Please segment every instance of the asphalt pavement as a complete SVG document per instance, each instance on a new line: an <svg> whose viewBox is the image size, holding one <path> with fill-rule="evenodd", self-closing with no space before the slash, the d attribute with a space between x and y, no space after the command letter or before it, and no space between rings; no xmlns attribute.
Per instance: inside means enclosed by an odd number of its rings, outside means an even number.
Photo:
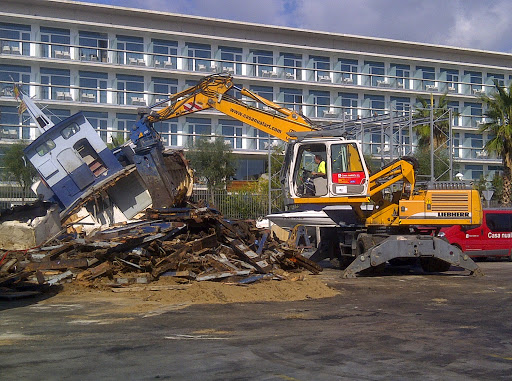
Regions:
<svg viewBox="0 0 512 381"><path fill-rule="evenodd" d="M243 303L216 305L171 306L161 313L144 317L139 314L119 313L98 302L83 302L78 295L72 303L53 303L51 297L41 300L29 299L13 302L0 302L0 380L154 380L414 380L499 380L512 378L512 262L481 262L486 276L474 277L455 271L439 276L404 271L388 271L382 276L351 279L342 279L340 270L328 269L320 276L330 285L340 291L340 295L331 298L279 303Z"/></svg>

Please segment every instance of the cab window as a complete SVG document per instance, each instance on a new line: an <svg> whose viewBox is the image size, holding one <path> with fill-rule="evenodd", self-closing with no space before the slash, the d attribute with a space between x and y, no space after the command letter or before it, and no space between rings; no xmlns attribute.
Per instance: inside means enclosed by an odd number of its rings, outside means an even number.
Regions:
<svg viewBox="0 0 512 381"><path fill-rule="evenodd" d="M324 144L307 144L301 146L298 152L294 172L294 185L296 194L300 196L321 196L327 194L327 181L326 148Z"/></svg>
<svg viewBox="0 0 512 381"><path fill-rule="evenodd" d="M74 135L78 132L79 132L80 128L77 123L71 123L71 124L63 129L62 128L61 134L64 139L68 139Z"/></svg>
<svg viewBox="0 0 512 381"><path fill-rule="evenodd" d="M43 143L38 146L37 145L36 151L40 157L45 155L56 147L56 146L53 140L52 139L48 139Z"/></svg>

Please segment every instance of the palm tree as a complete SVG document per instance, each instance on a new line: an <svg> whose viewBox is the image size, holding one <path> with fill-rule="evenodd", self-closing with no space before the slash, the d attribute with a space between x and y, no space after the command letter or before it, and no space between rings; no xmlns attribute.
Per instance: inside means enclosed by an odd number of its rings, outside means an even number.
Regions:
<svg viewBox="0 0 512 381"><path fill-rule="evenodd" d="M480 132L488 132L492 137L485 145L485 150L489 153L495 153L502 158L503 168L503 186L501 202L506 205L511 204L512 178L512 82L508 88L502 86L496 81L494 81L496 91L489 95L484 95L480 98L487 107L484 117L489 121L481 126Z"/></svg>
<svg viewBox="0 0 512 381"><path fill-rule="evenodd" d="M436 104L434 104L433 116L434 122L434 149L438 148L445 143L448 138L449 131L448 106L447 95L446 93L441 96ZM414 129L418 137L418 146L421 148L429 147L430 143L430 122L416 126ZM422 107L417 109L414 117L420 119L430 119L431 106L429 101L419 96L416 98Z"/></svg>

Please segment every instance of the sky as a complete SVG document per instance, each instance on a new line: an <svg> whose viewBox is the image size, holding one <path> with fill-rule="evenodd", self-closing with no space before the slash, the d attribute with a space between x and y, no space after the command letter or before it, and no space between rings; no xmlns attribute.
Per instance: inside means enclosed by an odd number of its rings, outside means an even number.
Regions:
<svg viewBox="0 0 512 381"><path fill-rule="evenodd" d="M215 18L338 33L411 41L512 53L512 1L508 0L250 0L81 0L87 2L105 4Z"/></svg>

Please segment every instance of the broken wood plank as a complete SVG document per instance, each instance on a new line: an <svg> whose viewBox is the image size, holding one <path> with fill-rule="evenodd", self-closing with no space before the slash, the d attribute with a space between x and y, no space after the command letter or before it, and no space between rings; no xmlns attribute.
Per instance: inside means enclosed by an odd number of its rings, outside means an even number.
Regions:
<svg viewBox="0 0 512 381"><path fill-rule="evenodd" d="M61 281L65 279L73 276L73 273L69 270L59 275L54 276L49 279L48 279L47 283L50 285L54 285Z"/></svg>
<svg viewBox="0 0 512 381"><path fill-rule="evenodd" d="M199 276L195 279L198 281L205 281L217 279L221 279L226 278L232 276L244 276L250 274L250 270L239 270L241 271L226 272L212 273Z"/></svg>
<svg viewBox="0 0 512 381"><path fill-rule="evenodd" d="M271 269L271 265L264 259L262 258L241 241L237 239L233 239L228 237L225 237L230 245L241 258L248 261L252 265L256 267L260 272L267 273Z"/></svg>
<svg viewBox="0 0 512 381"><path fill-rule="evenodd" d="M196 275L197 276L195 273L188 270L183 270L185 271L169 271L162 274L159 276L165 276L183 278L189 279L191 280L196 279Z"/></svg>
<svg viewBox="0 0 512 381"><path fill-rule="evenodd" d="M65 259L53 261L33 262L28 263L24 270L30 271L35 270L48 270L52 269L55 270L73 268L86 268L90 266L98 260L94 259L78 258L80 259Z"/></svg>

